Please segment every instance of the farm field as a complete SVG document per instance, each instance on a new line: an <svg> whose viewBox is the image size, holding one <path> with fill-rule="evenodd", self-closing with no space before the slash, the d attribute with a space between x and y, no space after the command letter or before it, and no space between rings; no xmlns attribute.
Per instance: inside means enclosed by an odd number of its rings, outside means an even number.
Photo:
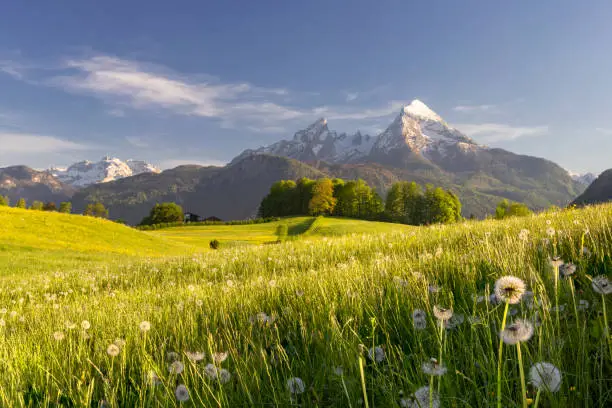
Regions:
<svg viewBox="0 0 612 408"><path fill-rule="evenodd" d="M343 219L306 217L256 225L185 227L143 232L110 222L85 217L1 208L0 218L0 406L148 407L155 406L233 407L248 406L355 407L498 407L535 407L608 407L612 402L612 347L610 333L610 287L603 285L612 268L612 204L499 221L466 222L456 225L417 227ZM518 277L526 287L517 284L495 292L495 285L503 275ZM287 225L287 240L276 245L255 245L276 240L280 224ZM216 252L207 248L210 239L219 239L224 245Z"/></svg>

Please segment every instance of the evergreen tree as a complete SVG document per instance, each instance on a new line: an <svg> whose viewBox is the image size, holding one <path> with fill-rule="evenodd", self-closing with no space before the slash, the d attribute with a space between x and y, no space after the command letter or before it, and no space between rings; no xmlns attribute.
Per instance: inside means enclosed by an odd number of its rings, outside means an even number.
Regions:
<svg viewBox="0 0 612 408"><path fill-rule="evenodd" d="M53 202L49 201L44 204L42 210L45 211L57 211L57 208L55 202Z"/></svg>
<svg viewBox="0 0 612 408"><path fill-rule="evenodd" d="M72 210L72 206L71 202L62 202L60 203L59 212L62 213L71 213Z"/></svg>
<svg viewBox="0 0 612 408"><path fill-rule="evenodd" d="M308 204L309 215L328 215L332 213L336 204L337 199L334 196L334 186L332 181L328 178L324 178L316 181L312 189L312 196Z"/></svg>
<svg viewBox="0 0 612 408"><path fill-rule="evenodd" d="M10 201L8 197L9 196L0 196L0 206L9 206Z"/></svg>
<svg viewBox="0 0 612 408"><path fill-rule="evenodd" d="M27 208L26 201L24 198L20 198L17 203L16 206L16 208L20 208L25 209Z"/></svg>

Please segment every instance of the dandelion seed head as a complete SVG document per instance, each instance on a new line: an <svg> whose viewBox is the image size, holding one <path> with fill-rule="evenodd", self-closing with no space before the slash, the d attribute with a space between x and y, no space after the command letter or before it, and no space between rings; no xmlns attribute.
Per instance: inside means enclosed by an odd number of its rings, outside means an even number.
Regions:
<svg viewBox="0 0 612 408"><path fill-rule="evenodd" d="M440 401L438 393L435 390L433 393L433 399L431 407L429 401L430 391L428 385L420 388L413 394L410 397L401 399L400 402L400 406L406 408L440 408Z"/></svg>
<svg viewBox="0 0 612 408"><path fill-rule="evenodd" d="M522 229L519 233L518 238L523 241L527 241L529 238L529 234L530 234L529 230L525 229Z"/></svg>
<svg viewBox="0 0 612 408"><path fill-rule="evenodd" d="M92 327L91 326L90 322L86 320L83 320L81 323L81 327L83 330L87 330Z"/></svg>
<svg viewBox="0 0 612 408"><path fill-rule="evenodd" d="M151 329L151 325L150 322L146 321L142 321L139 325L140 330L143 332L147 332Z"/></svg>
<svg viewBox="0 0 612 408"><path fill-rule="evenodd" d="M211 363L210 363L205 366L203 371L206 377L207 377L211 380L216 380L218 376L219 372L217 371L219 371L215 365Z"/></svg>
<svg viewBox="0 0 612 408"><path fill-rule="evenodd" d="M453 316L449 319L444 321L444 327L449 330L455 329L457 327L463 323L465 319L463 314L453 314Z"/></svg>
<svg viewBox="0 0 612 408"><path fill-rule="evenodd" d="M580 299L579 301L578 310L584 310L588 309L590 305L588 301L585 299Z"/></svg>
<svg viewBox="0 0 612 408"><path fill-rule="evenodd" d="M515 322L505 328L500 334L504 343L513 345L521 342L525 342L529 340L532 336L534 331L533 325L530 321L522 319L517 319Z"/></svg>
<svg viewBox="0 0 612 408"><path fill-rule="evenodd" d="M538 362L531 367L529 374L530 382L537 388L541 390L553 392L557 392L560 388L562 377L561 373L557 367L550 363L546 362Z"/></svg>
<svg viewBox="0 0 612 408"><path fill-rule="evenodd" d="M225 384L230 381L231 377L231 373L227 370L222 368L222 369L219 370L218 375L219 381L221 384Z"/></svg>
<svg viewBox="0 0 612 408"><path fill-rule="evenodd" d="M204 360L205 356L205 353L201 352L195 352L185 351L185 353L189 360L193 362L198 362Z"/></svg>
<svg viewBox="0 0 612 408"><path fill-rule="evenodd" d="M161 385L162 383L162 382L158 376L155 372L156 371L150 371L149 374L149 380L151 385L154 386Z"/></svg>
<svg viewBox="0 0 612 408"><path fill-rule="evenodd" d="M180 358L179 354L173 351L169 352L168 352L166 356L166 360L169 362L173 362L178 360Z"/></svg>
<svg viewBox="0 0 612 408"><path fill-rule="evenodd" d="M371 348L368 351L368 355L369 359L377 363L380 363L384 361L386 357L385 352L383 348L379 346Z"/></svg>
<svg viewBox="0 0 612 408"><path fill-rule="evenodd" d="M344 372L344 370L342 366L336 366L333 371L335 375L339 376L343 376Z"/></svg>
<svg viewBox="0 0 612 408"><path fill-rule="evenodd" d="M120 352L120 347L113 343L108 346L106 351L109 356L114 357L118 356Z"/></svg>
<svg viewBox="0 0 612 408"><path fill-rule="evenodd" d="M600 294L605 295L612 293L612 285L606 275L600 275L592 278L592 287L594 291Z"/></svg>
<svg viewBox="0 0 612 408"><path fill-rule="evenodd" d="M561 276L566 278L574 274L575 273L577 268L575 264L571 263L565 263L559 267L559 272Z"/></svg>
<svg viewBox="0 0 612 408"><path fill-rule="evenodd" d="M415 309L412 314L414 328L418 330L423 330L425 329L427 325L426 312L420 309Z"/></svg>
<svg viewBox="0 0 612 408"><path fill-rule="evenodd" d="M290 393L293 394L302 394L305 390L305 385L302 379L298 377L293 377L289 379L288 379L286 383L287 388Z"/></svg>
<svg viewBox="0 0 612 408"><path fill-rule="evenodd" d="M551 237L555 235L555 231L556 232L554 228L550 227L546 229L546 234Z"/></svg>
<svg viewBox="0 0 612 408"><path fill-rule="evenodd" d="M57 331L53 333L53 336L56 341L62 341L65 337L64 333L61 331Z"/></svg>
<svg viewBox="0 0 612 408"><path fill-rule="evenodd" d="M443 364L439 363L437 359L431 358L430 360L422 364L421 368L424 373L429 376L442 376L447 372L447 368Z"/></svg>
<svg viewBox="0 0 612 408"><path fill-rule="evenodd" d="M213 361L217 364L219 364L226 360L228 356L228 353L226 352L215 352L212 357L213 357Z"/></svg>
<svg viewBox="0 0 612 408"><path fill-rule="evenodd" d="M549 260L550 265L554 268L560 268L564 263L564 262L560 257L556 256Z"/></svg>
<svg viewBox="0 0 612 408"><path fill-rule="evenodd" d="M178 360L171 363L168 368L170 373L173 374L177 374L177 375L182 373L184 369L184 365L180 360L179 362Z"/></svg>
<svg viewBox="0 0 612 408"><path fill-rule="evenodd" d="M181 402L185 402L189 400L189 394L188 390L185 385L181 384L179 385L178 385L175 391L175 394L177 401Z"/></svg>
<svg viewBox="0 0 612 408"><path fill-rule="evenodd" d="M453 312L452 308L450 308L446 309L434 304L433 311L434 315L437 319L442 320L448 320L452 317L453 313Z"/></svg>
<svg viewBox="0 0 612 408"><path fill-rule="evenodd" d="M502 301L512 304L517 304L520 300L525 291L525 283L520 278L512 276L504 276L495 281L495 289L494 289L496 298Z"/></svg>

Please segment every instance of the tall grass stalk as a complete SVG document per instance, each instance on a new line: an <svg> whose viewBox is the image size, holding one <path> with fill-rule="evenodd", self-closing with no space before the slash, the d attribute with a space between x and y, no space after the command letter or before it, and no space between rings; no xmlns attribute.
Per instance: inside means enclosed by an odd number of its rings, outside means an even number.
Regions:
<svg viewBox="0 0 612 408"><path fill-rule="evenodd" d="M503 355L503 348L504 344L502 336L500 334L499 345L498 354L497 387L497 408L502 408L502 400L501 385L502 377ZM505 329L506 321L509 307L509 303L505 301L504 311L503 315L501 328L499 332L500 333Z"/></svg>

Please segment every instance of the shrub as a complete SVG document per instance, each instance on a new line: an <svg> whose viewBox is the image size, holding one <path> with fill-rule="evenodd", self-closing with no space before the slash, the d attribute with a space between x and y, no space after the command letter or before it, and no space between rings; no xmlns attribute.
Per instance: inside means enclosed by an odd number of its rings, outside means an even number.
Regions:
<svg viewBox="0 0 612 408"><path fill-rule="evenodd" d="M214 239L210 241L209 245L211 249L215 250L219 248L220 244L220 242L216 239Z"/></svg>

